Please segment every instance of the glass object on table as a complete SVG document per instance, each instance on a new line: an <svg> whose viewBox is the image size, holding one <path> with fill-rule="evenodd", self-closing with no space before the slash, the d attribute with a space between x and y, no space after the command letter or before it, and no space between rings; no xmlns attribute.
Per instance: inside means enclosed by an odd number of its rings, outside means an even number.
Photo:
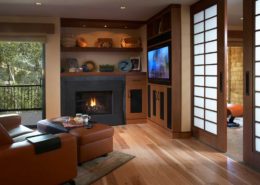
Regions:
<svg viewBox="0 0 260 185"><path fill-rule="evenodd" d="M69 116L63 116L62 118L64 123L68 123L70 118Z"/></svg>
<svg viewBox="0 0 260 185"><path fill-rule="evenodd" d="M92 117L86 114L85 114L83 115L82 116L84 125L88 125L89 123L89 121L91 118Z"/></svg>
<svg viewBox="0 0 260 185"><path fill-rule="evenodd" d="M83 124L84 120L81 113L77 113L75 118L74 119L75 122L79 124Z"/></svg>

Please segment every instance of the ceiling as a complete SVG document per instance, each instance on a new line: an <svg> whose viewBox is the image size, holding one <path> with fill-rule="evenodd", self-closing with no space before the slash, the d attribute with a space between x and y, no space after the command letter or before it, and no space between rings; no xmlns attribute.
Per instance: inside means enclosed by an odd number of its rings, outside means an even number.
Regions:
<svg viewBox="0 0 260 185"><path fill-rule="evenodd" d="M138 20L142 21L146 20L168 5L171 4L178 4L191 5L199 0L72 0L74 1L63 0L0 0L0 16L51 16L77 18L100 19L127 20ZM240 17L242 17L242 0L228 0L228 7L229 25L238 26L242 24ZM36 6L35 3L40 2L43 4L40 6ZM120 6L126 6L126 9L122 10L121 11Z"/></svg>
<svg viewBox="0 0 260 185"><path fill-rule="evenodd" d="M228 24L231 26L242 26L243 24L243 20L242 22L241 17L243 17L243 0L227 0L228 6L227 10L228 14ZM244 0L246 1L248 0Z"/></svg>

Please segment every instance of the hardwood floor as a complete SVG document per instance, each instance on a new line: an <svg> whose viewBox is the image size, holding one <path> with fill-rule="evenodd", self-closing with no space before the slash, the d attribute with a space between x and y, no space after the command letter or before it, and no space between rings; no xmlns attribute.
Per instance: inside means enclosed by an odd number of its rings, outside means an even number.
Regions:
<svg viewBox="0 0 260 185"><path fill-rule="evenodd" d="M92 185L176 185L184 185L188 184L193 185L205 184L210 185L222 185L226 184L243 185L247 185L251 184L256 185L260 185L260 173L253 170L235 161L194 139L171 139L170 135L152 124L130 124L132 125L120 126L115 126L114 149L115 150L135 155L137 157L96 182Z"/></svg>

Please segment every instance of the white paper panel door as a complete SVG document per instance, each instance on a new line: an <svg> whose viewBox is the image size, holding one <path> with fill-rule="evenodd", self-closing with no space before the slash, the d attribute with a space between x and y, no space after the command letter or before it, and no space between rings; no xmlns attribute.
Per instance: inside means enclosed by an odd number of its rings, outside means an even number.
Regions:
<svg viewBox="0 0 260 185"><path fill-rule="evenodd" d="M217 43L218 45L217 36L217 5L214 5L206 9L197 13L193 16L194 20L193 25L194 41L194 95L194 120L194 126L212 134L217 135L218 130L217 129L217 90L218 86L217 81L217 71L218 67L217 58Z"/></svg>
<svg viewBox="0 0 260 185"><path fill-rule="evenodd" d="M254 97L255 103L254 107L255 133L255 150L258 152L260 152L260 0L257 0L255 3L255 53L254 66L255 70L254 77Z"/></svg>

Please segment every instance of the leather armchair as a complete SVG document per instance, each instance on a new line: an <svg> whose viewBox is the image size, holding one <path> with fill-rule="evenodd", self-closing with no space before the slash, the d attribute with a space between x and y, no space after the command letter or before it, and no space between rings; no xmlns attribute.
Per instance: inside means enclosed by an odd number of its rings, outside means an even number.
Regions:
<svg viewBox="0 0 260 185"><path fill-rule="evenodd" d="M39 132L28 129L23 130L24 126L20 125L21 118L17 115L9 115L5 116L0 116L0 184L9 185L54 185L65 183L77 176L77 156L76 139L72 135L64 133L56 135L61 139L61 148L40 154L35 154L34 146L25 139L27 136L39 134ZM10 132L16 136L14 137L10 137Z"/></svg>

